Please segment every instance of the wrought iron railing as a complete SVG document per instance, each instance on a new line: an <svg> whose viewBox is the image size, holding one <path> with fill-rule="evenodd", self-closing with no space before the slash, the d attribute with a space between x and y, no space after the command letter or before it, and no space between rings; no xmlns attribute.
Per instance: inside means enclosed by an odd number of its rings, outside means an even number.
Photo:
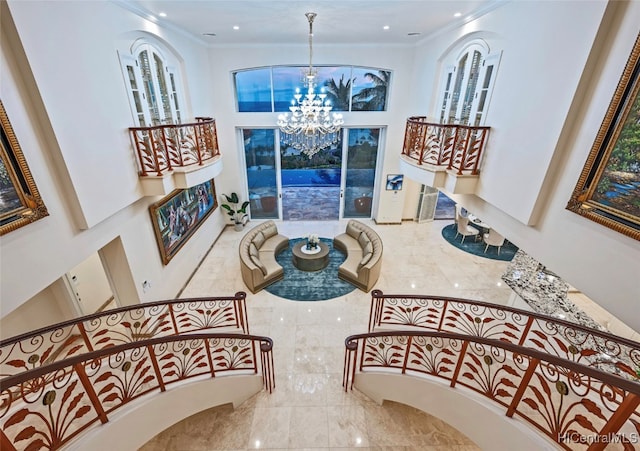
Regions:
<svg viewBox="0 0 640 451"><path fill-rule="evenodd" d="M638 380L637 372L640 367L640 343L594 329L544 315L499 305L463 299L438 296L404 295L384 294L379 290L373 290L369 324L369 332L382 327L410 327L493 339L529 348L591 367L632 380Z"/></svg>
<svg viewBox="0 0 640 451"><path fill-rule="evenodd" d="M407 118L402 155L416 161L418 165L428 164L441 167L450 170L455 170L458 175L477 175L490 127L443 124L426 122L428 118L421 116Z"/></svg>
<svg viewBox="0 0 640 451"><path fill-rule="evenodd" d="M220 155L217 138L215 120L207 117L197 117L195 123L161 125L146 127L135 127L129 128L136 151L141 176L154 175L160 176L173 169L195 165L202 165Z"/></svg>
<svg viewBox="0 0 640 451"><path fill-rule="evenodd" d="M343 380L345 391L353 388L356 372L365 373L370 372L398 374L435 380L447 380L452 389L469 390L482 395L503 408L507 417L516 417L530 424L564 449L602 449L614 441L624 444L625 449L632 449L640 434L640 384L636 382L538 350L495 339L451 333L426 331L397 331L393 332L376 332L350 336L346 340Z"/></svg>
<svg viewBox="0 0 640 451"><path fill-rule="evenodd" d="M0 448L5 451L40 449L58 449L88 429L108 422L111 413L146 394L164 392L168 386L179 384L187 380L236 375L262 375L265 388L271 393L275 385L271 338L242 334L207 333L153 338L118 345L72 357L5 378L0 381L0 421L2 425L0 437Z"/></svg>
<svg viewBox="0 0 640 451"><path fill-rule="evenodd" d="M124 307L86 316L40 329L8 339L0 341L0 379L74 356L118 345L159 337L200 332L208 332L222 328L235 329L249 334L246 307L246 292L239 292L230 297L206 297L153 302Z"/></svg>

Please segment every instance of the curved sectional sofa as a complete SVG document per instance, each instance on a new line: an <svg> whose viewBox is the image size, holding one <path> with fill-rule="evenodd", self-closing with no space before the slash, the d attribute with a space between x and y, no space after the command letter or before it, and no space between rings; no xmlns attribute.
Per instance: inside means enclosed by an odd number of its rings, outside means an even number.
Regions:
<svg viewBox="0 0 640 451"><path fill-rule="evenodd" d="M284 277L284 271L281 265L276 262L276 256L289 246L289 238L278 233L275 221L269 220L249 230L242 239L239 246L239 252L242 278L249 290L254 293Z"/></svg>
<svg viewBox="0 0 640 451"><path fill-rule="evenodd" d="M382 241L379 236L373 229L358 221L354 220L350 220L347 225L345 233L336 236L333 241L334 248L335 248L346 254L347 258L339 268L338 273L338 277L353 284L360 289L366 292L370 291L378 280L381 271L382 255L383 250Z"/></svg>

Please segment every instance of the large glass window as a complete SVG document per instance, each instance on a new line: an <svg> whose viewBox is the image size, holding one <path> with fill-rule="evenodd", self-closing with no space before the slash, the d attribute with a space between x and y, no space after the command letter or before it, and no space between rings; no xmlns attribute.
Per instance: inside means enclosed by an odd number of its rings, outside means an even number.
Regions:
<svg viewBox="0 0 640 451"><path fill-rule="evenodd" d="M354 68L352 74L352 111L382 111L386 110L386 106L388 87L390 79L390 72L382 70L373 70L362 68Z"/></svg>
<svg viewBox="0 0 640 451"><path fill-rule="evenodd" d="M235 73L235 80L238 108L239 112L272 112L271 73L271 68L243 71Z"/></svg>
<svg viewBox="0 0 640 451"><path fill-rule="evenodd" d="M255 219L278 218L275 141L275 129L242 129L244 148L251 217Z"/></svg>
<svg viewBox="0 0 640 451"><path fill-rule="evenodd" d="M386 111L388 91L391 75L390 71L370 68L347 66L317 66L316 92L325 92L335 111ZM303 66L278 66L274 67L252 69L234 72L238 112L264 112L268 111L281 112L288 111L297 89L302 92L306 89L304 73L307 68Z"/></svg>
<svg viewBox="0 0 640 451"><path fill-rule="evenodd" d="M348 129L348 142L345 189L344 217L371 217L376 164L378 155L378 147L381 129L377 128Z"/></svg>
<svg viewBox="0 0 640 451"><path fill-rule="evenodd" d="M350 111L350 106L351 92L352 86L351 77L352 67L322 67L318 69L318 75L319 85L327 95L327 99L330 101L334 111Z"/></svg>
<svg viewBox="0 0 640 451"><path fill-rule="evenodd" d="M297 89L301 90L304 89L302 75L302 69L299 67L275 67L272 69L273 77L273 91L274 107L276 112L288 112L294 95Z"/></svg>

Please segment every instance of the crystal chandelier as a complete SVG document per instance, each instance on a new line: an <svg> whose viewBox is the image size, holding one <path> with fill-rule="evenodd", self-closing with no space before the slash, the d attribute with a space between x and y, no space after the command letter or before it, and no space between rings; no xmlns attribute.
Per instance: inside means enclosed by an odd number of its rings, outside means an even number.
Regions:
<svg viewBox="0 0 640 451"><path fill-rule="evenodd" d="M337 142L340 135L340 128L343 123L342 114L336 113L331 113L332 107L323 90L319 94L315 93L317 71L312 67L312 52L313 22L317 14L312 12L305 13L309 23L309 68L304 72L305 84L308 92L303 96L298 87L289 108L291 113L284 113L279 115L277 124L281 131L281 141L302 152L310 158L321 150Z"/></svg>

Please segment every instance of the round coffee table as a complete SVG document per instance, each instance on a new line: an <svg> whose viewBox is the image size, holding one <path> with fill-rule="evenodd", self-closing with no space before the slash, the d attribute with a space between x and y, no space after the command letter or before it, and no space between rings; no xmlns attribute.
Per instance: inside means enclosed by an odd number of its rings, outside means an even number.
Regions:
<svg viewBox="0 0 640 451"><path fill-rule="evenodd" d="M326 243L320 242L318 244L319 251L312 253L306 253L304 248L306 247L306 241L302 241L302 242L295 244L292 249L292 261L295 267L303 271L317 271L323 269L328 265L329 247Z"/></svg>

